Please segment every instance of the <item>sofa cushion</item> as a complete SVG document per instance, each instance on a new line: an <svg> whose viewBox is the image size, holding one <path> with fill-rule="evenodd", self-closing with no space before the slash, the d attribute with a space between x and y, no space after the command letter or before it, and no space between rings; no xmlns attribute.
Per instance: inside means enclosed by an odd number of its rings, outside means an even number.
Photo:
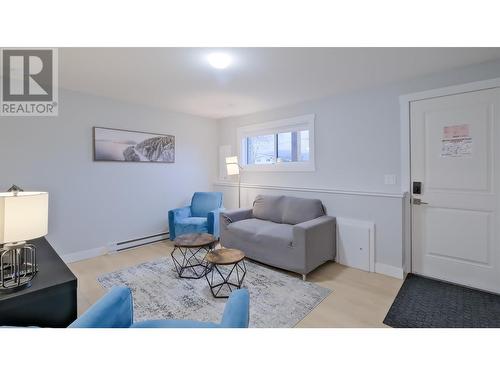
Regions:
<svg viewBox="0 0 500 375"><path fill-rule="evenodd" d="M286 224L282 224L272 223L276 225L266 227L261 229L261 231L257 233L257 237L261 238L263 241L267 242L274 243L278 246L292 246L293 238L293 226Z"/></svg>
<svg viewBox="0 0 500 375"><path fill-rule="evenodd" d="M253 217L263 220L267 220L272 221L276 223L282 223L283 214L282 203L284 196L264 195L259 195L254 199L253 210Z"/></svg>
<svg viewBox="0 0 500 375"><path fill-rule="evenodd" d="M237 221L228 225L229 230L238 234L245 235L253 235L257 233L265 228L269 226L274 226L275 223L269 221L252 218L253 219L248 219Z"/></svg>
<svg viewBox="0 0 500 375"><path fill-rule="evenodd" d="M253 218L253 219L242 220L233 223L228 226L228 230L243 239L253 242L264 242L268 243L271 242L277 246L284 246L286 247L291 246L293 239L293 225L275 223L270 221L262 220Z"/></svg>
<svg viewBox="0 0 500 375"><path fill-rule="evenodd" d="M293 225L308 221L324 215L325 213L321 200L317 199L310 199L284 196L282 200L282 205L283 213L282 222L284 223Z"/></svg>

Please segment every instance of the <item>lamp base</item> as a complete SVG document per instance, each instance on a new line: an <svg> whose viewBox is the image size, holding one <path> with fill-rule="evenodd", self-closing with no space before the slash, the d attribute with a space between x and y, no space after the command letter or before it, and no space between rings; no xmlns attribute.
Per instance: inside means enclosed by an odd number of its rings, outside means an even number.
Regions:
<svg viewBox="0 0 500 375"><path fill-rule="evenodd" d="M16 243L6 244L0 251L0 293L12 293L31 286L31 282L37 273L36 250L35 246L21 242Z"/></svg>
<svg viewBox="0 0 500 375"><path fill-rule="evenodd" d="M5 288L0 287L0 295L15 293L28 288L32 286L31 281L27 282L18 286Z"/></svg>

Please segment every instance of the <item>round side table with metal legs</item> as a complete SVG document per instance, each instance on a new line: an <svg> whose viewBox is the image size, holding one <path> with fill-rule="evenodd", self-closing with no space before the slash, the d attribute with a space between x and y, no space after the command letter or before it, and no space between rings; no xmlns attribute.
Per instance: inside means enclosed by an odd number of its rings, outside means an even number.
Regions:
<svg viewBox="0 0 500 375"><path fill-rule="evenodd" d="M206 255L206 259L209 263L208 270L205 276L212 294L216 298L228 298L230 293L235 289L241 289L246 274L245 255L243 251L235 249L222 248L222 249L215 250Z"/></svg>
<svg viewBox="0 0 500 375"><path fill-rule="evenodd" d="M174 244L174 249L171 254L176 271L180 278L191 279L201 279L208 271L208 263L206 260L207 255L214 249L218 239L208 233L194 233L192 234L186 234L176 237Z"/></svg>

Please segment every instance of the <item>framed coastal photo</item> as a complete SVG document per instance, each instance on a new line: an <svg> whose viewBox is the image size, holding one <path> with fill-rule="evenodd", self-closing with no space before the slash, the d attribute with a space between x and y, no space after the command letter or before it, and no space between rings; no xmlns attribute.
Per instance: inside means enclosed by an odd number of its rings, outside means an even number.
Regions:
<svg viewBox="0 0 500 375"><path fill-rule="evenodd" d="M142 162L171 163L175 163L175 136L171 135L141 132L100 127L93 127L94 156L94 161Z"/></svg>

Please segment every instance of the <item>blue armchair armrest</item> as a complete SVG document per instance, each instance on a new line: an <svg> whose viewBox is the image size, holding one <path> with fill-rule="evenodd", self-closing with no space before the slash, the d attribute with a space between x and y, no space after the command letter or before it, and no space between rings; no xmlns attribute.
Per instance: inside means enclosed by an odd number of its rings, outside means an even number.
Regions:
<svg viewBox="0 0 500 375"><path fill-rule="evenodd" d="M191 215L191 207L189 206L171 210L168 213L169 230L169 234L170 240L174 240L176 236L175 231L175 224L176 220L188 217L192 216Z"/></svg>
<svg viewBox="0 0 500 375"><path fill-rule="evenodd" d="M129 328L133 323L133 305L131 292L129 288L125 287L113 287L109 292L92 306L81 316L71 324L68 328Z"/></svg>
<svg viewBox="0 0 500 375"><path fill-rule="evenodd" d="M225 307L220 327L225 328L248 328L249 324L249 293L247 289L239 289L231 293Z"/></svg>
<svg viewBox="0 0 500 375"><path fill-rule="evenodd" d="M221 208L210 211L208 214L207 219L208 233L212 234L214 237L219 238L220 228L220 221L219 216L220 218L220 214L224 209L225 208Z"/></svg>

